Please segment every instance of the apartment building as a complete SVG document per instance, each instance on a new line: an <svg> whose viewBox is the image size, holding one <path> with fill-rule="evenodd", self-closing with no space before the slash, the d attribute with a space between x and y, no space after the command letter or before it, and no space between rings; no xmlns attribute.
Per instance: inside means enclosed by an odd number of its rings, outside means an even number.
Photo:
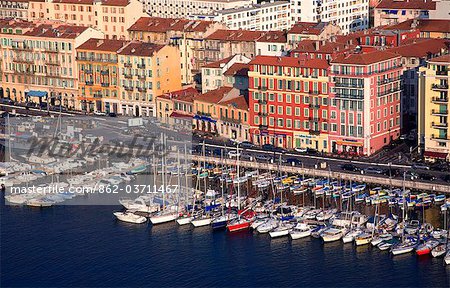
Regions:
<svg viewBox="0 0 450 288"><path fill-rule="evenodd" d="M177 124L181 124L187 127L192 128L192 123L194 114L193 110L194 101L195 97L199 96L200 94L195 88L189 87L184 89L167 93L157 96L156 101L156 107L158 120L164 123L172 125Z"/></svg>
<svg viewBox="0 0 450 288"><path fill-rule="evenodd" d="M293 23L298 21L305 22L329 22L338 25L342 29L342 33L346 34L353 31L363 30L369 27L369 0L343 0L339 1L331 0L307 0L303 1L295 0L291 0L291 18Z"/></svg>
<svg viewBox="0 0 450 288"><path fill-rule="evenodd" d="M387 51L376 51L368 53L353 53L336 57L331 63L330 77L332 78L330 101L330 131L329 138L332 153L370 155L388 145L400 136L401 118L400 104L402 67L401 62L401 56Z"/></svg>
<svg viewBox="0 0 450 288"><path fill-rule="evenodd" d="M281 31L289 29L291 25L290 12L290 1L272 1L266 1L256 4L248 5L237 8L226 9L217 11L212 15L204 15L198 14L189 16L188 19L206 19L219 22L224 23L228 29L243 29L257 31L265 31L276 30Z"/></svg>
<svg viewBox="0 0 450 288"><path fill-rule="evenodd" d="M128 34L127 29L141 17L146 15L143 11L143 4L137 0L44 0L30 0L28 8L28 15L30 20L56 20L66 23L92 27L101 31L105 34L106 38L113 39L127 39Z"/></svg>
<svg viewBox="0 0 450 288"><path fill-rule="evenodd" d="M389 31L393 31L397 33L401 33L403 34L416 32L420 38L439 38L450 39L450 29L449 20L438 19L411 19L400 23L380 28L381 29Z"/></svg>
<svg viewBox="0 0 450 288"><path fill-rule="evenodd" d="M129 43L124 40L119 40L97 39L92 38L81 45L77 47L77 61L79 80L79 85L78 89L79 93L77 104L78 109L88 112L92 112L96 111L110 113L110 112L121 113L120 100L120 79L118 57L117 51Z"/></svg>
<svg viewBox="0 0 450 288"><path fill-rule="evenodd" d="M210 63L202 67L202 93L205 93L223 86L234 86L241 91L248 89L248 76L245 84L244 81L239 82L239 79L235 79L234 76L241 76L245 77L240 70L243 69L248 68L247 63L249 63L251 59L239 54L214 62Z"/></svg>
<svg viewBox="0 0 450 288"><path fill-rule="evenodd" d="M0 18L10 18L15 19L28 20L28 7L29 1L27 0L3 0L1 1L0 2Z"/></svg>
<svg viewBox="0 0 450 288"><path fill-rule="evenodd" d="M304 40L324 40L331 39L331 37L342 34L341 28L337 25L331 23L323 22L297 22L288 30L287 35L288 40L290 45L294 46L298 44Z"/></svg>
<svg viewBox="0 0 450 288"><path fill-rule="evenodd" d="M441 160L450 160L449 112L450 108L449 94L450 66L450 55L446 55L430 59L425 67L420 68L421 73L419 83L419 119L418 131L419 145L422 149L425 159L432 161Z"/></svg>
<svg viewBox="0 0 450 288"><path fill-rule="evenodd" d="M49 23L45 24L28 22L20 20L0 20L0 37L1 41L0 52L1 57L0 64L0 81L3 95L16 101L40 103L44 101L52 104L60 100L63 105L70 108L77 108L76 103L78 92L78 82L79 76L76 61L76 48L90 38L103 38L103 33L92 28L76 26L58 23Z"/></svg>
<svg viewBox="0 0 450 288"><path fill-rule="evenodd" d="M411 19L419 18L420 19L428 19L430 11L436 10L436 2L429 0L381 0L379 4L374 8L374 25L375 27L379 26L397 24L405 21Z"/></svg>
<svg viewBox="0 0 450 288"><path fill-rule="evenodd" d="M148 17L142 17L131 26L128 30L130 39L135 40L158 44L170 44L179 47L181 60L182 84L192 84L196 79L199 83L199 74L204 63L204 53L205 43L204 39L211 34L219 29L224 29L225 25L217 22L207 21L178 19L172 18Z"/></svg>
<svg viewBox="0 0 450 288"><path fill-rule="evenodd" d="M194 100L194 109L195 113L193 123L194 128L197 132L211 135L215 135L230 139L235 139L241 141L249 141L250 137L249 130L249 111L248 100L246 96L240 94L238 89L231 87L221 87L198 96Z"/></svg>
<svg viewBox="0 0 450 288"><path fill-rule="evenodd" d="M329 65L325 59L304 60L292 57L257 56L250 62L249 81L250 131L250 135L253 142L260 145L269 143L279 147L291 148L298 147L311 148L326 152L329 152L328 137L329 126L327 122L329 101L328 99L329 85L328 71Z"/></svg>
<svg viewBox="0 0 450 288"><path fill-rule="evenodd" d="M131 42L117 51L119 64L120 84L120 92L121 114L133 116L156 116L155 97L173 91L181 90L181 76L179 52L178 47L167 45L163 45L139 42Z"/></svg>
<svg viewBox="0 0 450 288"><path fill-rule="evenodd" d="M186 18L192 15L214 15L215 12L226 9L233 9L256 3L256 0L142 0L146 12L150 15L155 17L172 18Z"/></svg>

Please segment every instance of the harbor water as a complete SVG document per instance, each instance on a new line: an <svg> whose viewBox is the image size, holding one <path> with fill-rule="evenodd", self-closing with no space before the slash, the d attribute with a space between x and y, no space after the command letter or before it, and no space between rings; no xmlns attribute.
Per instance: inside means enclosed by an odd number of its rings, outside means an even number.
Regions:
<svg viewBox="0 0 450 288"><path fill-rule="evenodd" d="M419 257L412 253L394 257L368 245L359 247L339 241L325 244L319 239L309 238L292 241L287 237L279 239L270 239L269 235L260 235L247 231L236 233L228 233L224 231L213 231L208 227L194 229L190 226L178 226L174 223L157 226L128 224L116 221L111 211L121 210L120 206L58 206L42 209L38 208L6 206L1 195L1 287L81 287L135 287L139 286L154 287L197 286L232 287L248 286L283 287L289 286L308 287L450 287L450 266L444 267L442 258Z"/></svg>

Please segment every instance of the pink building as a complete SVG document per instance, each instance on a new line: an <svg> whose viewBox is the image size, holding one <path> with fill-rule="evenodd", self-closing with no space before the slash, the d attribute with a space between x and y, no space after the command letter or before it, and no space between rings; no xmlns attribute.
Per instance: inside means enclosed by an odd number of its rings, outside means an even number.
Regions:
<svg viewBox="0 0 450 288"><path fill-rule="evenodd" d="M330 125L329 140L332 152L339 153L368 155L372 154L399 137L400 133L400 108L401 78L402 69L400 56L386 51L377 51L364 54L358 53L338 56L333 60L330 75L332 79L330 114Z"/></svg>

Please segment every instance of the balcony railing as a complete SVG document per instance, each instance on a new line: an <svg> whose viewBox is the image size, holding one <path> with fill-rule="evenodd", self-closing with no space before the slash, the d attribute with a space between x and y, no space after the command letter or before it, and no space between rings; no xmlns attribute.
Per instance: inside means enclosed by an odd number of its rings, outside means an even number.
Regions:
<svg viewBox="0 0 450 288"><path fill-rule="evenodd" d="M92 69L85 69L84 72L86 74L92 74L93 73Z"/></svg>
<svg viewBox="0 0 450 288"><path fill-rule="evenodd" d="M103 98L103 95L100 93L94 93L93 96L95 98Z"/></svg>
<svg viewBox="0 0 450 288"><path fill-rule="evenodd" d="M320 118L316 117L309 117L307 118L311 121L317 122L320 121Z"/></svg>
<svg viewBox="0 0 450 288"><path fill-rule="evenodd" d="M437 97L433 97L432 100L433 103L442 103L444 104L448 102L450 100L447 98Z"/></svg>
<svg viewBox="0 0 450 288"><path fill-rule="evenodd" d="M135 89L131 86L129 86L123 85L124 90L128 91L132 91Z"/></svg>
<svg viewBox="0 0 450 288"><path fill-rule="evenodd" d="M357 95L341 93L336 93L335 96L337 98L354 99L364 99L364 96L362 95Z"/></svg>
<svg viewBox="0 0 450 288"><path fill-rule="evenodd" d="M401 79L401 77L396 77L392 78L386 78L378 81L378 84L381 85L388 84L393 82L400 81Z"/></svg>
<svg viewBox="0 0 450 288"><path fill-rule="evenodd" d="M127 62L122 65L124 65L124 67L129 67L127 68L132 67L132 63L128 63L130 62L127 63Z"/></svg>
<svg viewBox="0 0 450 288"><path fill-rule="evenodd" d="M402 91L400 87L396 87L398 88L390 89L380 92L378 92L378 97L380 97L392 94L398 92Z"/></svg>
<svg viewBox="0 0 450 288"><path fill-rule="evenodd" d="M130 79L134 76L131 74L130 74L123 73L124 78L126 78Z"/></svg>
<svg viewBox="0 0 450 288"><path fill-rule="evenodd" d="M448 142L446 141L450 141L450 137L449 139L448 135L440 135L432 134L431 137L434 140Z"/></svg>
<svg viewBox="0 0 450 288"><path fill-rule="evenodd" d="M139 78L137 79L144 80L146 79L146 75L138 75L137 77Z"/></svg>
<svg viewBox="0 0 450 288"><path fill-rule="evenodd" d="M146 65L144 64L137 64L137 67L141 69L145 69Z"/></svg>
<svg viewBox="0 0 450 288"><path fill-rule="evenodd" d="M267 86L260 86L259 85L258 90L263 91L267 91Z"/></svg>
<svg viewBox="0 0 450 288"><path fill-rule="evenodd" d="M147 88L143 87L137 87L137 90L140 92L146 92L147 90Z"/></svg>
<svg viewBox="0 0 450 288"><path fill-rule="evenodd" d="M364 85L355 84L340 82L335 82L335 87L353 88L364 88Z"/></svg>
<svg viewBox="0 0 450 288"><path fill-rule="evenodd" d="M89 86L92 86L93 85L93 81L85 81L85 84Z"/></svg>
<svg viewBox="0 0 450 288"><path fill-rule="evenodd" d="M436 70L436 75L443 76L448 76L448 70L438 70L437 72Z"/></svg>
<svg viewBox="0 0 450 288"><path fill-rule="evenodd" d="M14 57L13 62L20 63L34 63L34 60L30 59L22 58L15 58Z"/></svg>
<svg viewBox="0 0 450 288"><path fill-rule="evenodd" d="M448 114L448 110L438 110L432 109L431 114L437 116L447 116Z"/></svg>
<svg viewBox="0 0 450 288"><path fill-rule="evenodd" d="M267 103L267 101L265 100L260 99L259 98L258 103L262 105L266 105Z"/></svg>
<svg viewBox="0 0 450 288"><path fill-rule="evenodd" d="M259 125L259 130L268 130L268 125Z"/></svg>
<svg viewBox="0 0 450 288"><path fill-rule="evenodd" d="M102 75L108 75L109 74L109 70L107 69L105 70L101 70L100 73Z"/></svg>
<svg viewBox="0 0 450 288"><path fill-rule="evenodd" d="M104 87L108 87L111 85L108 83L101 83L101 86Z"/></svg>
<svg viewBox="0 0 450 288"><path fill-rule="evenodd" d="M449 87L447 82L447 84L443 83L445 84L432 84L432 90L447 90Z"/></svg>
<svg viewBox="0 0 450 288"><path fill-rule="evenodd" d="M268 113L263 112L259 112L258 115L262 117L267 117L268 115Z"/></svg>
<svg viewBox="0 0 450 288"><path fill-rule="evenodd" d="M309 108L318 109L320 108L320 105L318 104L309 104Z"/></svg>
<svg viewBox="0 0 450 288"><path fill-rule="evenodd" d="M221 121L231 123L237 124L241 124L242 123L241 119L236 119L222 116L221 118L220 116Z"/></svg>
<svg viewBox="0 0 450 288"><path fill-rule="evenodd" d="M320 130L310 129L309 130L309 134L312 135L320 135Z"/></svg>
<svg viewBox="0 0 450 288"><path fill-rule="evenodd" d="M448 127L448 123L438 123L432 122L432 128L437 129L445 129L445 131Z"/></svg>

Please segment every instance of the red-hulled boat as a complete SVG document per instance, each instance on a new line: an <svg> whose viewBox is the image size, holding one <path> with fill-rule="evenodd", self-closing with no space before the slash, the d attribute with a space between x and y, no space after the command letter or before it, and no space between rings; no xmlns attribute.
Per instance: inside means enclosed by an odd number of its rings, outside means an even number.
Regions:
<svg viewBox="0 0 450 288"><path fill-rule="evenodd" d="M433 249L439 245L439 241L435 239L429 239L424 243L420 245L416 248L416 254L420 256L421 255L428 255Z"/></svg>
<svg viewBox="0 0 450 288"><path fill-rule="evenodd" d="M229 222L227 226L227 230L230 232L234 232L247 229L249 228L256 214L254 211L248 210L242 210L238 212L239 216L239 218Z"/></svg>

